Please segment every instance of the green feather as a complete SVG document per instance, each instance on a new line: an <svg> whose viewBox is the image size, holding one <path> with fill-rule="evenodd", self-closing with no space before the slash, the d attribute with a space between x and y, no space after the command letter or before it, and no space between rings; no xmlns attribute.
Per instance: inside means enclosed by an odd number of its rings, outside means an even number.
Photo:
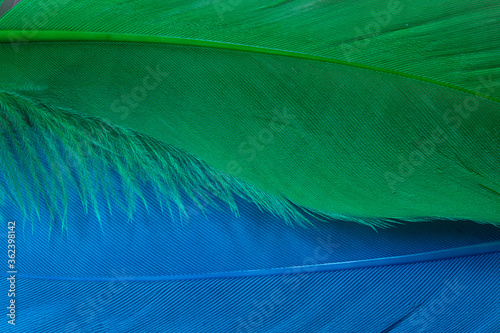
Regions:
<svg viewBox="0 0 500 333"><path fill-rule="evenodd" d="M307 221L307 211L326 217L347 218L376 227L391 221L412 221L430 218L468 218L479 222L500 223L500 88L499 8L494 1L368 1L362 6L355 2L297 1L242 1L222 8L220 2L182 1L161 2L149 1L56 1L49 5L33 0L25 0L0 20L0 60L3 66L0 84L2 104L13 98L28 109L34 126L44 134L43 148L55 152L56 145L68 150L84 138L83 132L90 132L89 162L75 171L83 205L92 204L97 214L97 193L110 183L105 172L92 177L89 164L98 167L100 160L119 173L130 218L133 214L135 197L147 203L139 188L142 181L152 182L159 197L179 204L181 215L185 213L180 195L183 191L201 207L214 196L236 211L233 195L241 196L288 220ZM61 175L47 182L61 187ZM57 155L46 156L54 166ZM23 107L7 112L22 114ZM77 154L74 159L81 162L87 159ZM25 132L31 128L17 124Z"/></svg>

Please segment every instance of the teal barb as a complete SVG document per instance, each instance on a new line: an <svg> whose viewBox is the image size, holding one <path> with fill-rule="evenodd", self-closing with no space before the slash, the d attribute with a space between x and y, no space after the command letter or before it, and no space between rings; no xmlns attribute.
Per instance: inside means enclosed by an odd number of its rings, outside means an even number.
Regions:
<svg viewBox="0 0 500 333"><path fill-rule="evenodd" d="M233 211L238 212L232 196L235 195L257 203L263 208L276 214L286 221L308 222L306 217L285 200L265 194L251 185L219 172L187 153L136 132L116 126L95 117L85 116L66 110L52 108L16 95L0 92L1 125L4 131L3 150L6 154L3 160L8 182L4 183L14 189L12 199L20 206L25 216L29 211L28 203L43 200L48 206L53 221L57 217L66 222L67 187L78 185L84 207L91 205L99 218L96 191L104 191L108 208L111 200L118 202L117 196L110 183L112 175L109 169L115 170L122 180L127 200L124 204L131 220L134 207L134 197L138 196L147 208L147 202L140 190L140 183L150 181L156 188L159 202L165 204L175 201L181 213L185 214L180 192L186 195L202 209L204 204L211 203L215 197L228 205ZM51 199L47 193L58 193L61 203ZM42 154L35 150L36 146L44 147ZM33 205L34 213L39 216L37 205ZM41 159L46 159L46 165L42 164ZM147 175L141 179L137 175Z"/></svg>
<svg viewBox="0 0 500 333"><path fill-rule="evenodd" d="M126 199L122 204L132 218L135 197L143 198L138 183L153 182L160 200L172 200L183 207L179 192L185 192L202 206L214 195L236 211L233 196L240 196L289 221L306 222L309 214L350 219L373 226L383 226L392 221L418 221L430 218L471 219L478 222L500 223L500 89L499 8L494 1L475 2L373 1L363 9L351 2L282 1L272 5L264 1L244 1L230 5L219 2L172 2L171 6L150 1L54 1L49 4L26 0L0 19L0 57L2 72L0 79L0 110L4 197L12 199L26 215L37 214L39 204L47 205L54 219L66 221L67 179L78 185L83 206L92 206L98 215L96 196L102 192L110 200L117 200L108 179L112 169L120 174ZM423 23L422 12L429 13Z"/></svg>

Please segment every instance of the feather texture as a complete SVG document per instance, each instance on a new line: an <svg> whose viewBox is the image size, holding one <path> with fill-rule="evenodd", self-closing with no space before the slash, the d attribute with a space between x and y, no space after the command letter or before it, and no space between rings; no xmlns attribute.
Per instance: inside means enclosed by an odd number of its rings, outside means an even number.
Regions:
<svg viewBox="0 0 500 333"><path fill-rule="evenodd" d="M4 332L415 332L499 332L498 305L500 292L494 288L499 276L500 229L492 225L480 225L460 218L499 225L499 92L498 7L495 1L274 1L138 1L25 0L0 20L0 215L8 221L39 217L29 230L16 228L16 311L16 326L1 327ZM336 217L377 227L407 221L432 221L374 230L355 223L323 223ZM316 228L294 228L279 221L313 224Z"/></svg>
<svg viewBox="0 0 500 333"><path fill-rule="evenodd" d="M262 208L276 214L286 221L307 222L307 216L287 201L264 193L250 185L217 171L190 155L175 148L130 130L118 127L96 118L77 114L68 110L55 109L22 97L4 92L0 92L0 107L2 108L3 130L1 143L5 145L2 161L6 167L6 184L14 186L17 194L16 201L26 217L30 203L42 202L46 200L52 220L58 217L65 227L66 219L67 192L70 185L77 185L84 208L91 203L98 218L97 191L102 191L107 198L116 196L109 185L113 169L117 172L121 180L128 213L131 220L136 196L141 198L147 209L146 201L142 196L138 182L151 182L156 189L161 202L173 202L179 206L179 211L185 213L180 193L197 203L200 208L217 198L237 212L233 196L238 196L260 204ZM55 198L62 200L63 211L58 209L57 200L51 200L44 196L56 192ZM87 145L86 150L82 150L81 143ZM102 173L98 179L94 173ZM40 156L47 162L41 163ZM29 116L29 121L21 118ZM34 147L38 147L40 151L34 151ZM93 132L90 137L87 131ZM24 192L28 198L22 197ZM44 190L47 185L52 187Z"/></svg>
<svg viewBox="0 0 500 333"><path fill-rule="evenodd" d="M445 4L425 22L418 22L409 3L372 4L371 11L354 11L349 3L280 2L270 6L255 2L241 2L239 10L224 10L222 21L215 3L200 2L161 4L152 1L104 2L57 1L49 5L27 0L0 19L2 62L6 64L0 83L5 94L30 100L52 109L67 109L81 117L90 116L184 151L235 183L216 190L216 195L239 193L238 181L252 186L251 195L263 207L282 214L296 205L329 216L348 216L377 225L388 219L424 220L430 217L471 219L481 222L498 223L500 214L499 139L500 108L496 80L499 68L495 41L475 38L490 27L497 29L497 7L491 2ZM85 127L91 137L89 149L121 173L130 217L134 207L134 195L141 197L137 174L126 170L141 170L143 179L162 179L167 189L183 182L186 190L200 179L194 166L189 171L155 151L166 171L150 168L140 154L153 154L154 146L139 153L133 148L142 143L126 132L100 131L89 125ZM87 171L77 170L84 205L91 204L97 213L96 190ZM378 22L377 33L361 38L347 38L348 28L372 21ZM457 24L467 24L468 29L446 37L449 56L442 53L443 44L427 46ZM296 11L300 8L304 14L323 18L306 29ZM337 18L333 40L325 43L331 15ZM244 35L246 20L261 28ZM51 128L47 134L59 138L68 131L60 127L58 132ZM101 147L118 135L122 145ZM49 183L54 189L62 184L56 175ZM345 53L350 43L363 51ZM46 141L55 155L62 148ZM186 24L196 16L198 25L189 28ZM62 145L82 145L71 138ZM379 21L374 13L384 13L386 21ZM487 23L475 26L478 16ZM475 12L473 21L465 12ZM137 18L148 17L147 25ZM276 28L285 24L290 31ZM46 20L34 19L44 13ZM158 188L160 196L167 190Z"/></svg>

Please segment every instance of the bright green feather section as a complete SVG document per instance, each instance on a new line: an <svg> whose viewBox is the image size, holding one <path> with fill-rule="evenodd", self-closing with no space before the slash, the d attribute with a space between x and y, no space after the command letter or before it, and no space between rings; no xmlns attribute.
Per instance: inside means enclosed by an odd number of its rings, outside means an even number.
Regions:
<svg viewBox="0 0 500 333"><path fill-rule="evenodd" d="M55 0L50 2L31 0L24 0L0 20L0 28L6 30L44 30L105 32L175 37L197 40L207 40L284 50L320 56L388 69L428 78L472 90L478 88L477 77L500 77L500 7L497 0L467 1L430 0L344 1L289 1L235 0L171 1L142 0L128 1L105 1ZM500 86L497 85L491 96L500 97ZM23 40L22 33L11 38Z"/></svg>
<svg viewBox="0 0 500 333"><path fill-rule="evenodd" d="M2 74L0 84L6 105L13 99L40 107L5 109L4 138L15 128L32 131L22 114L41 113L36 127L45 134L45 150L54 152L49 161L57 161L57 142L69 150L78 134L79 120L89 116L95 121L82 123L92 134L95 149L95 158L118 170L132 195L140 195L133 170L139 168L146 179L153 179L161 196L170 188L211 193L232 205L231 194L240 195L277 214L300 220L301 216L295 205L328 215L352 216L375 225L385 218L412 220L428 217L472 219L481 222L500 223L500 88L497 10L492 2L401 2L398 8L394 3L370 2L362 7L354 2L317 2L283 1L272 4L241 1L237 10L219 12L215 2L174 2L170 8L165 2L133 1L126 2L64 1L47 8L34 1L27 1L0 20ZM82 179L81 195L84 203L96 203L88 172L83 169L76 179ZM3 141L6 159L13 161L30 142L28 134L17 146ZM367 38L356 38L356 27L362 28L375 19L381 29ZM177 156L190 156L188 165L171 164L167 157L175 146ZM39 171L36 162L22 161L33 178ZM161 173L175 166L180 185ZM56 134L49 123L60 121L59 113L68 114ZM377 21L382 9L394 13L385 21ZM146 150L136 136L156 144ZM50 177L46 180L56 188L62 178ZM15 180L15 164L11 164L7 176ZM152 164L140 157L158 153ZM70 137L64 136L66 125L72 128ZM116 130L102 130L101 122ZM207 190L200 183L216 183ZM44 30L44 32L16 31L24 29ZM32 195L43 197L41 190ZM19 206L27 200L20 197Z"/></svg>
<svg viewBox="0 0 500 333"><path fill-rule="evenodd" d="M265 54L200 47L141 43L46 42L21 44L17 53L8 43L2 46L4 70L0 83L2 87L56 108L68 108L135 131L188 152L215 168L256 186L265 193L285 197L297 204L318 211L367 218L416 218L420 217L469 218L481 221L498 222L500 193L498 163L500 159L498 125L500 121L499 103L470 93L403 76L341 64Z"/></svg>

